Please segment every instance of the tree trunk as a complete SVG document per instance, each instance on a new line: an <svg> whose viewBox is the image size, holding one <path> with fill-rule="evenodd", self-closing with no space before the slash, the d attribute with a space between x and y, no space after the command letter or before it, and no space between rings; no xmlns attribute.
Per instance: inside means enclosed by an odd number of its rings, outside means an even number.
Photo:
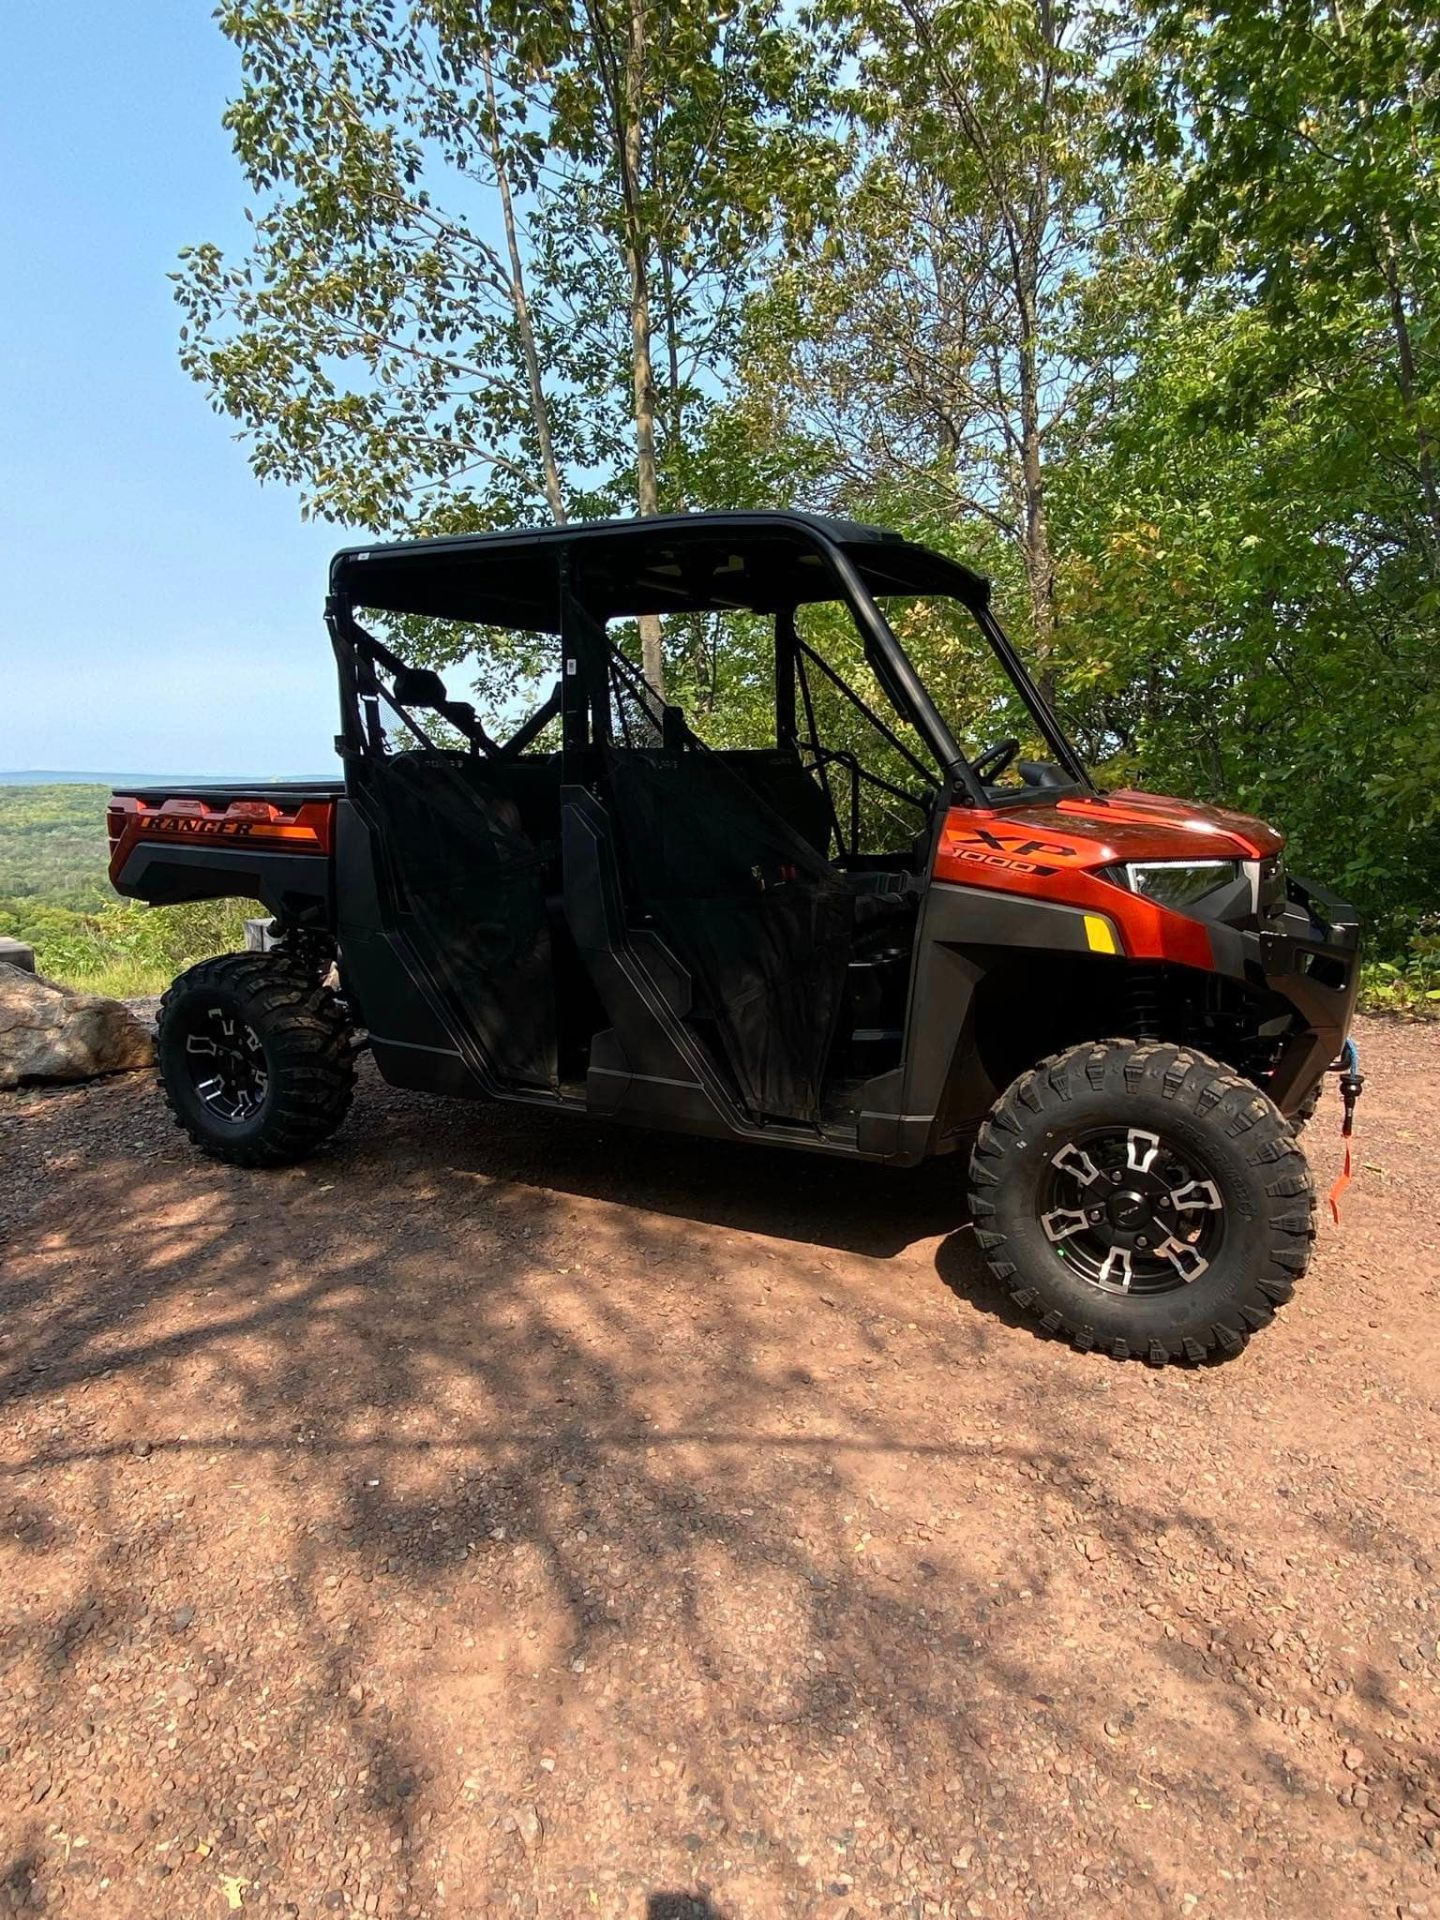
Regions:
<svg viewBox="0 0 1440 1920"><path fill-rule="evenodd" d="M540 454L544 492L554 523L565 524L568 520L560 474L554 450L532 316L528 304L507 165L501 140L489 45L482 36L480 46L490 124L490 149L501 203L510 267L510 297L527 372L534 428Z"/></svg>
<svg viewBox="0 0 1440 1920"><path fill-rule="evenodd" d="M1019 435L1023 505L1023 553L1032 613L1032 646L1037 680L1046 702L1054 700L1055 571L1049 536L1040 423L1039 373L1035 322L1037 290L1027 247L1016 292L1021 335L1018 343Z"/></svg>
<svg viewBox="0 0 1440 1920"><path fill-rule="evenodd" d="M1025 558L1031 598L1036 676L1046 703L1054 703L1055 571L1049 536L1040 416L1039 318L1042 249L1050 222L1051 158L1047 113L1046 138L1036 156L1035 171L1026 191L1023 237L1018 256L1018 283L1021 440L1025 501ZM1042 76L1044 97L1048 100L1059 49L1057 20L1049 0L1037 0L1036 18L1045 52Z"/></svg>
<svg viewBox="0 0 1440 1920"><path fill-rule="evenodd" d="M680 383L679 344L675 306L673 261L668 251L661 252L662 294L664 302L664 325L667 355L669 390L668 396L669 412L667 427L672 460L678 455L683 445L683 409Z"/></svg>
<svg viewBox="0 0 1440 1920"><path fill-rule="evenodd" d="M655 392L652 357L652 331L647 240L640 214L639 200L643 158L643 123L646 50L646 0L631 0L629 41L625 78L624 120L619 143L630 280L631 329L636 457L637 509L641 517L659 513L658 473L655 446ZM657 615L643 615L639 622L644 677L661 701L664 695L664 670L661 622Z"/></svg>
<svg viewBox="0 0 1440 1920"><path fill-rule="evenodd" d="M1032 615L1032 647L1037 679L1047 702L1054 699L1055 573L1049 537L1043 473L1038 438L1031 430L1022 434L1022 481L1024 497L1024 558Z"/></svg>
<svg viewBox="0 0 1440 1920"><path fill-rule="evenodd" d="M1440 486L1437 482L1434 440L1419 407L1411 325L1400 275L1398 252L1388 218L1380 222L1382 241L1380 264L1387 291L1397 358L1397 375L1403 406L1415 432L1418 474L1425 503L1431 546L1440 553Z"/></svg>

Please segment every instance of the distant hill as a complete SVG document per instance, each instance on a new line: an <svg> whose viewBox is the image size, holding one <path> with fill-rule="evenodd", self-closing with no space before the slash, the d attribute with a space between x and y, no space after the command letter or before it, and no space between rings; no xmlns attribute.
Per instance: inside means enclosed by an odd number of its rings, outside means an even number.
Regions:
<svg viewBox="0 0 1440 1920"><path fill-rule="evenodd" d="M71 785L115 787L120 786L151 786L169 783L194 784L221 782L263 782L273 780L319 778L334 778L334 770L322 775L302 774L207 773L153 773L56 770L0 770L0 786L48 786Z"/></svg>
<svg viewBox="0 0 1440 1920"><path fill-rule="evenodd" d="M80 911L95 909L112 901L106 874L108 847L105 822L106 793L102 775L60 776L18 781L7 775L0 779L0 900L13 905L22 900Z"/></svg>
<svg viewBox="0 0 1440 1920"><path fill-rule="evenodd" d="M243 919L261 909L241 903L205 902L153 912L147 907L119 899L109 885L106 807L109 785L144 786L144 780L99 771L0 773L0 933L34 946L40 970L52 978L118 997L155 994L182 968L218 952L236 950L243 944Z"/></svg>

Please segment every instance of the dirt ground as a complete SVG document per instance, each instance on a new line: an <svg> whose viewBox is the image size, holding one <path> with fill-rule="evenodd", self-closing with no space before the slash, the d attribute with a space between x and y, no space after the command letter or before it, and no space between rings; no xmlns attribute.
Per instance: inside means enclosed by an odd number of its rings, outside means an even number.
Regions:
<svg viewBox="0 0 1440 1920"><path fill-rule="evenodd" d="M1440 1546L1436 1526L1440 1257L1435 1178L1440 1030L1366 1023L1357 1184L1295 1304L1233 1364L1158 1372L1045 1342L1004 1310L965 1231L953 1163L902 1176L387 1092L371 1074L334 1148L303 1169L262 1176L219 1169L192 1154L143 1078L0 1100L0 1205L6 1214L1 1327L0 1911L216 1917L232 1913L768 1919L772 1916L1440 1915ZM1333 1090L1310 1141L1324 1185L1339 1161Z"/></svg>

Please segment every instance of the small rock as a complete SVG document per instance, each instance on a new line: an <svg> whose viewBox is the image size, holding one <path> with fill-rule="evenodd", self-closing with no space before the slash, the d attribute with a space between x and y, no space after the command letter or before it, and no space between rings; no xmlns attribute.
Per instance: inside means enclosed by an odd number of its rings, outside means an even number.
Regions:
<svg viewBox="0 0 1440 1920"><path fill-rule="evenodd" d="M528 1852L532 1851L539 1845L544 1833L543 1823L537 1809L532 1805L525 1805L516 1813L516 1828Z"/></svg>
<svg viewBox="0 0 1440 1920"><path fill-rule="evenodd" d="M137 1458L148 1458L152 1451L152 1443L147 1440L140 1440L133 1443L131 1451Z"/></svg>
<svg viewBox="0 0 1440 1920"><path fill-rule="evenodd" d="M1363 1750L1357 1746L1347 1746L1344 1750L1342 1757L1344 1766L1351 1771L1356 1771L1364 1764L1365 1756Z"/></svg>

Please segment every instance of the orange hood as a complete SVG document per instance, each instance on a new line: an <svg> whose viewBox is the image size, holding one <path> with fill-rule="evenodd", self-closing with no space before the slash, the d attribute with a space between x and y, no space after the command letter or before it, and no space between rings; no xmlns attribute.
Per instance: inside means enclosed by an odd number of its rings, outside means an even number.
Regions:
<svg viewBox="0 0 1440 1920"><path fill-rule="evenodd" d="M1119 950L1133 958L1154 958L1202 968L1213 965L1210 937L1203 923L1126 889L1097 870L1139 860L1263 859L1281 851L1285 838L1262 821L1230 810L1174 798L1126 790L1108 795L1065 799L999 808L951 808L942 829L933 875L940 882L1021 894L1101 914L1120 932Z"/></svg>

